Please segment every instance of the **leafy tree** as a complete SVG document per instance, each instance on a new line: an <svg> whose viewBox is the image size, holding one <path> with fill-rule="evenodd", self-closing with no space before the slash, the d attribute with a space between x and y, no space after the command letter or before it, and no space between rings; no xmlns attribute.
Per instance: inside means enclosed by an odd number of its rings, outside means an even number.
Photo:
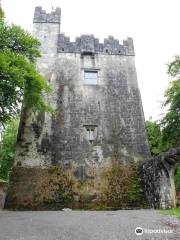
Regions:
<svg viewBox="0 0 180 240"><path fill-rule="evenodd" d="M3 179L7 180L8 178L8 173L10 170L13 164L15 152L15 148L17 135L19 122L19 118L17 117L15 118L14 118L10 121L8 123L5 129L5 132L4 132L2 141L0 143L0 178Z"/></svg>
<svg viewBox="0 0 180 240"><path fill-rule="evenodd" d="M162 142L162 134L159 124L155 121L150 120L146 121L146 127L150 149L152 155L156 155L160 153L160 151L161 153L163 149Z"/></svg>
<svg viewBox="0 0 180 240"><path fill-rule="evenodd" d="M168 65L168 73L172 80L170 83L168 88L165 93L165 101L163 105L164 106L168 107L168 108L167 112L163 118L160 122L160 125L155 122L151 121L147 121L146 124L149 142L151 151L153 155L158 154L163 151L167 150L173 147L176 147L180 145L180 57L176 56L174 60Z"/></svg>
<svg viewBox="0 0 180 240"><path fill-rule="evenodd" d="M171 147L175 147L180 145L180 57L176 56L174 60L168 66L168 73L171 78L172 76L172 81L171 81L169 86L165 93L165 97L166 99L164 105L169 107L167 112L165 116L162 120L161 122L163 129L163 142L168 142L169 146L169 148Z"/></svg>
<svg viewBox="0 0 180 240"><path fill-rule="evenodd" d="M32 108L33 111L51 111L50 106L44 101L43 94L47 93L51 90L45 78L43 77L37 72L35 64L36 59L40 56L39 45L40 47L40 42L25 31L19 27L14 25L9 25L4 22L2 10L0 13L0 123L5 124L9 120L15 115L20 112L21 104L23 103L24 108Z"/></svg>
<svg viewBox="0 0 180 240"><path fill-rule="evenodd" d="M14 118L20 111L22 104L25 112L29 107L33 111L52 111L50 106L45 101L43 95L50 92L50 88L45 78L40 75L36 69L35 63L40 54L39 48L40 42L18 26L12 25L8 25L4 20L4 14L0 6L0 128L5 130L1 139L0 140L0 178L7 179L9 170L10 170L13 164L15 152L15 147L18 129L19 120L18 117Z"/></svg>
<svg viewBox="0 0 180 240"><path fill-rule="evenodd" d="M176 56L174 60L168 66L168 73L169 75L172 79L168 88L165 93L166 100L164 104L164 106L169 106L168 112L162 120L163 132L163 142L168 142L169 146L169 148L171 147L175 147L180 146L180 56ZM176 191L179 192L180 190L180 166L176 168L175 177L175 181Z"/></svg>

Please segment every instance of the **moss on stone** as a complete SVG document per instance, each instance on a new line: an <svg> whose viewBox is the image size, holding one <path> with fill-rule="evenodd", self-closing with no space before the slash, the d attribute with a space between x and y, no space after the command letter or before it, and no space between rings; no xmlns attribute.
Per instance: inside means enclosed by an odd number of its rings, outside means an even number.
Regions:
<svg viewBox="0 0 180 240"><path fill-rule="evenodd" d="M73 194L72 187L73 183L67 174L63 172L60 167L40 168L35 168L15 167L12 172L10 179L10 186L7 195L6 203L5 208L22 209L61 209L64 207L72 207Z"/></svg>
<svg viewBox="0 0 180 240"><path fill-rule="evenodd" d="M142 207L146 206L140 181L135 166L129 165L114 164L103 169L96 178L84 181L81 181L74 177L70 171L66 171L58 166L54 166L49 168L32 167L34 168L18 167L14 167L10 179L10 184L7 196L5 207L15 209L29 209L37 210L45 209L54 210L66 208L93 210L112 210L133 207Z"/></svg>

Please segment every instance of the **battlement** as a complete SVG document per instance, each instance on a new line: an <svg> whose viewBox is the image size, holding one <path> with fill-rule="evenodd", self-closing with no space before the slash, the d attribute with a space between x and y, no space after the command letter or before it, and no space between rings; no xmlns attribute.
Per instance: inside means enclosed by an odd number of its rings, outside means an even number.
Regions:
<svg viewBox="0 0 180 240"><path fill-rule="evenodd" d="M82 36L76 38L75 42L71 42L69 37L68 37L63 34L59 34L58 39L58 52L60 53L64 52L88 54L102 53L107 54L129 55L135 55L134 51L133 40L132 38L127 38L127 40L124 40L122 45L118 42L120 41L116 39L115 40L113 36L109 36L108 38L104 39L104 43L100 43L98 38L95 38L94 35L80 35Z"/></svg>
<svg viewBox="0 0 180 240"><path fill-rule="evenodd" d="M33 23L59 23L60 25L61 15L61 9L59 8L57 8L49 13L45 13L47 12L44 10L43 11L41 6L39 6L35 8L35 11L34 16Z"/></svg>

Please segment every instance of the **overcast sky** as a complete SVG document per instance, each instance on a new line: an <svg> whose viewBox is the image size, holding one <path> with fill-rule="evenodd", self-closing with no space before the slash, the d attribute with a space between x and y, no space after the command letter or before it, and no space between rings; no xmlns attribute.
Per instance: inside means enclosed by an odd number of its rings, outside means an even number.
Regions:
<svg viewBox="0 0 180 240"><path fill-rule="evenodd" d="M180 55L180 0L103 0L27 0L2 0L2 6L5 12L7 20L21 26L25 29L31 32L34 10L35 6L40 6L49 11L54 7L59 6L62 10L61 32L63 32L73 40L77 36L84 34L93 34L97 37L99 37L101 41L109 35L112 35L117 38L122 42L126 37L133 37L136 55L136 66L140 90L146 119L152 116L154 120L159 119L163 111L161 108L161 103L163 100L163 94L168 85L169 80L166 73L167 69L166 64L173 59L173 55Z"/></svg>

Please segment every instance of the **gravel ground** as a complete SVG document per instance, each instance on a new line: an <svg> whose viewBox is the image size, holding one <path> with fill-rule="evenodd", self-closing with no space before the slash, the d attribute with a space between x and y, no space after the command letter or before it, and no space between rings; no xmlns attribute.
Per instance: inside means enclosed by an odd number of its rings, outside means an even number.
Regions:
<svg viewBox="0 0 180 240"><path fill-rule="evenodd" d="M152 240L158 239L167 240L173 240L180 239L180 220L178 220L174 217L164 216L158 213L158 211L152 210L122 210L118 211L48 211L20 212L0 211L0 240L137 240L135 239ZM144 230L142 235L135 235L135 228L140 227ZM166 233L147 233L147 231L153 231L151 230L166 231Z"/></svg>

